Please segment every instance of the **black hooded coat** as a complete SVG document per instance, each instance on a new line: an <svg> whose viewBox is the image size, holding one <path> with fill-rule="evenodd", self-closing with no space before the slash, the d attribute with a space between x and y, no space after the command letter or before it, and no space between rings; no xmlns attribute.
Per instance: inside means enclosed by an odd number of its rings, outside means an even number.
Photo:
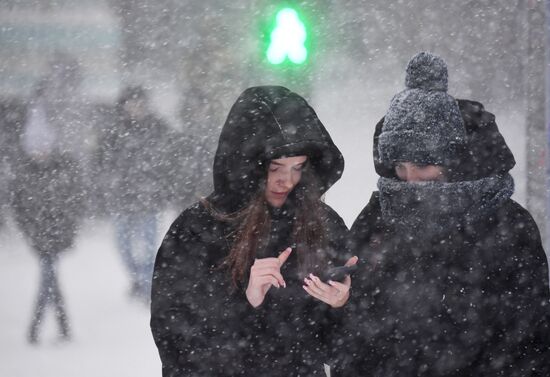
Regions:
<svg viewBox="0 0 550 377"><path fill-rule="evenodd" d="M375 192L352 226L351 239L364 267L355 275L352 297L346 308L350 316L345 340L349 346L348 352L340 354L348 376L550 376L549 296L547 259L541 244L538 228L529 213L509 197L493 208L484 207L492 198L473 192L474 210L466 211L435 233L431 227L443 219L421 218L412 229L398 228L399 218L384 216L379 192ZM468 138L467 148L463 151L462 162L453 177L460 181L473 181L489 177L504 177L515 164L514 158L498 129L493 116L478 102L458 100ZM382 127L383 120L378 124L374 139L375 163L378 174L383 177L396 178L392 166L384 166L378 157L377 139ZM403 216L414 208L403 208ZM468 217L477 211L485 215ZM451 203L459 209L461 204Z"/></svg>
<svg viewBox="0 0 550 377"><path fill-rule="evenodd" d="M201 202L186 209L172 225L164 239L157 255L152 290L151 329L163 363L163 376L234 376L298 376L321 375L324 363L329 361L326 339L341 311L312 298L303 290L296 252L292 252L281 270L288 287L269 290L262 305L254 310L245 297L246 284L233 289L228 270L220 267L230 251L235 224L219 219ZM313 110L302 98L282 87L255 87L244 91L231 110L221 134L213 168L215 192L206 199L219 212L229 214L244 208L262 185L270 158L306 154L324 192L341 176L344 163L342 156ZM275 257L294 242L292 238L294 193L301 187L299 182L281 209L271 208L271 231L266 247L257 251L256 258ZM344 252L347 229L341 218L329 207L321 203L325 214L323 220L328 230L328 248L325 252L330 263L343 264L347 256Z"/></svg>

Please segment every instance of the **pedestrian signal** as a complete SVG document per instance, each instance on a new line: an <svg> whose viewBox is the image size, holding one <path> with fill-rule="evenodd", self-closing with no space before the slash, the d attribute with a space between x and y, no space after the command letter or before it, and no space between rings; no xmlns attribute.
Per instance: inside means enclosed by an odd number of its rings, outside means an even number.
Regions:
<svg viewBox="0 0 550 377"><path fill-rule="evenodd" d="M277 13L274 27L270 34L269 46L266 52L266 56L269 63L275 65L281 64L287 60L296 65L302 64L306 61L308 54L306 46L307 32L305 25L297 11L291 8L284 8Z"/></svg>

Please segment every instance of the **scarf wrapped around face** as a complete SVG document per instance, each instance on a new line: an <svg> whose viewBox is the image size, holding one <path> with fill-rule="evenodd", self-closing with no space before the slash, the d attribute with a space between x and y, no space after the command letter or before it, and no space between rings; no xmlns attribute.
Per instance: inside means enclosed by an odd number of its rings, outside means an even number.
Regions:
<svg viewBox="0 0 550 377"><path fill-rule="evenodd" d="M394 225L398 231L411 235L420 234L424 237L431 237L443 235L462 225L467 225L477 221L491 214L510 198L514 191L514 181L510 174L487 177L473 181L445 182L430 181L426 182L409 182L388 178L380 177L378 184L383 219L386 223Z"/></svg>

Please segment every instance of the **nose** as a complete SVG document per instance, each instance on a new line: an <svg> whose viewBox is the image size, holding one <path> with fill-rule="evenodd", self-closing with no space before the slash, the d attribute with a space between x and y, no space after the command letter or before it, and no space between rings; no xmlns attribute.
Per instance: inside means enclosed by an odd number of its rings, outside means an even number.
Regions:
<svg viewBox="0 0 550 377"><path fill-rule="evenodd" d="M287 190L291 188L292 187L291 176L291 172L282 172L280 176L278 178L277 182L279 185L281 187Z"/></svg>
<svg viewBox="0 0 550 377"><path fill-rule="evenodd" d="M415 167L413 166L408 166L406 170L406 180L409 181L414 181L418 180L418 173Z"/></svg>
<svg viewBox="0 0 550 377"><path fill-rule="evenodd" d="M418 170L417 170L415 166L407 165L402 168L403 169L401 174L403 175L404 180L409 182L413 181L417 181L420 179Z"/></svg>

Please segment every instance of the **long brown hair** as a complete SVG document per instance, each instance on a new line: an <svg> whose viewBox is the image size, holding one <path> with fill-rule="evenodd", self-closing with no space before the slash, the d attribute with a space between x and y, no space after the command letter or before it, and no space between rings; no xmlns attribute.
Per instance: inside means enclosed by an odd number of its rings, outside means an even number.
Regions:
<svg viewBox="0 0 550 377"><path fill-rule="evenodd" d="M300 182L294 189L291 195L294 206L294 221L292 235L292 239L298 259L300 273L304 275L309 272L319 272L324 266L326 262L325 250L327 245L326 212L320 201L319 183L309 166L304 168ZM265 183L261 183L257 192L246 207L233 214L225 214L218 212L207 201L203 202L217 219L235 224L235 231L229 236L232 240L229 253L220 266L227 268L234 288L242 284L248 275L248 271L260 249L267 247L270 235L271 225L269 206L265 198Z"/></svg>

